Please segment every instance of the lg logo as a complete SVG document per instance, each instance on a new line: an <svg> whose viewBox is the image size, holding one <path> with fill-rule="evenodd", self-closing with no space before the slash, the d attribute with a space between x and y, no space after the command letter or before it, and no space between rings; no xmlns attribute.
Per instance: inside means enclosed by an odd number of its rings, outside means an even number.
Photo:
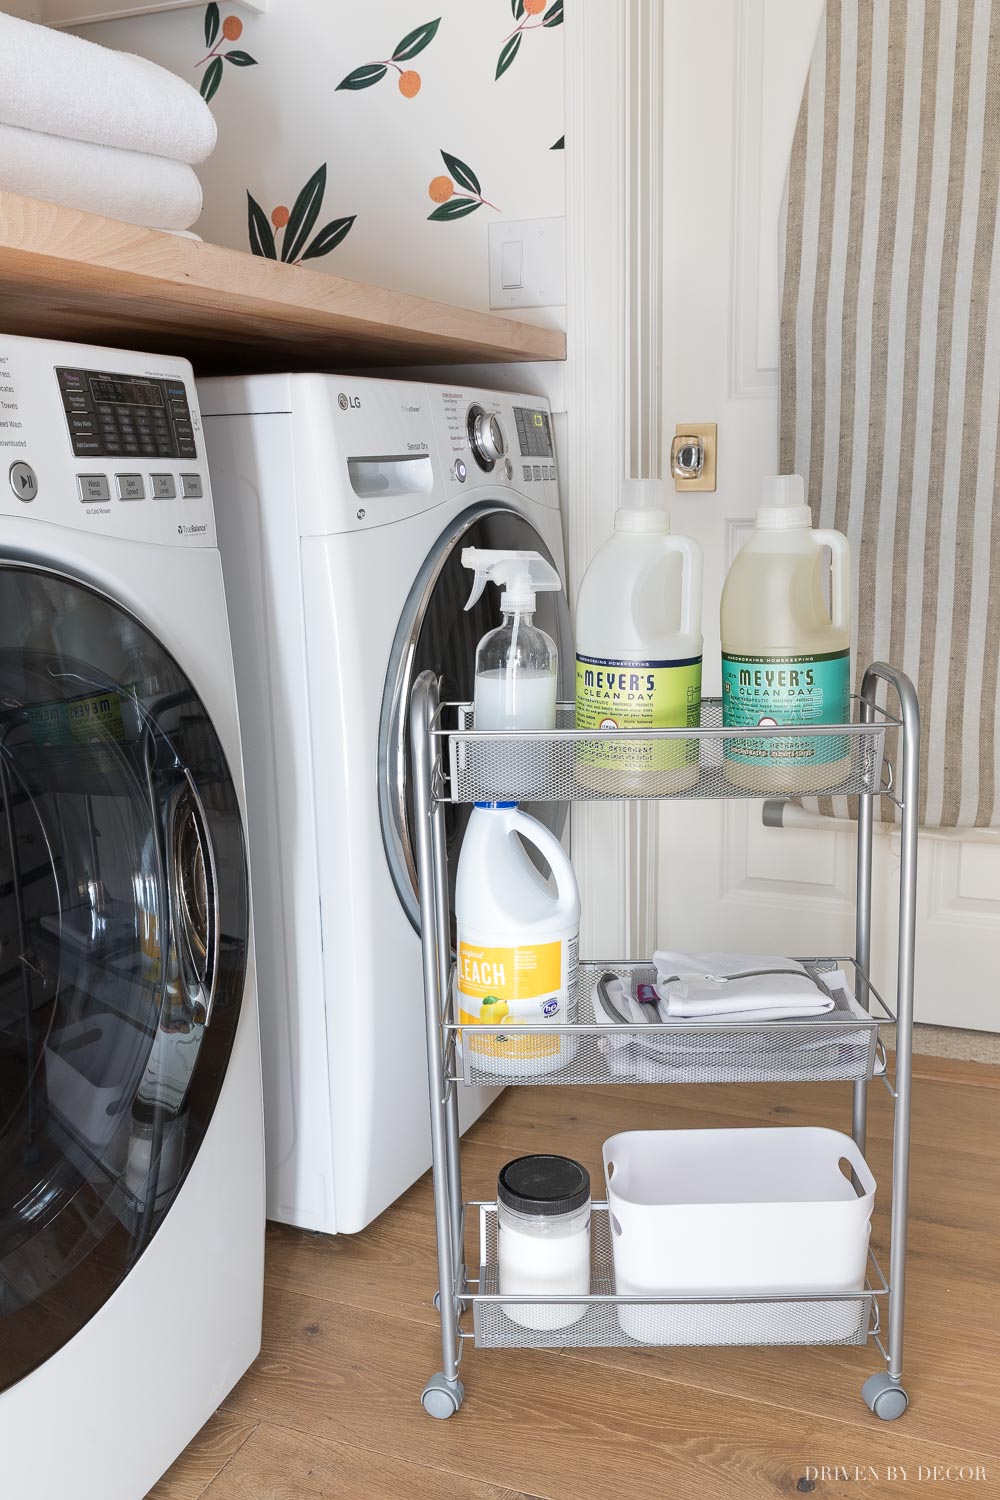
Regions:
<svg viewBox="0 0 1000 1500"><path fill-rule="evenodd" d="M349 397L344 393L340 393L338 397L338 403L341 410L346 411L350 408L356 409L361 407L361 401L359 396Z"/></svg>

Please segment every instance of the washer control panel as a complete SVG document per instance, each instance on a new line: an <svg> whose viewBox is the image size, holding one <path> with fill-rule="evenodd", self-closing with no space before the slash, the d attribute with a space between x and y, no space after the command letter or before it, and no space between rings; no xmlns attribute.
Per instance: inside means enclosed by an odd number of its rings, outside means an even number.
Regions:
<svg viewBox="0 0 1000 1500"><path fill-rule="evenodd" d="M0 335L0 449L0 513L116 535L185 546L215 545L215 527L195 383L190 365L182 359L50 341Z"/></svg>
<svg viewBox="0 0 1000 1500"><path fill-rule="evenodd" d="M75 457L137 456L197 459L197 452L186 385L183 380L149 379L102 371L59 367L55 370Z"/></svg>

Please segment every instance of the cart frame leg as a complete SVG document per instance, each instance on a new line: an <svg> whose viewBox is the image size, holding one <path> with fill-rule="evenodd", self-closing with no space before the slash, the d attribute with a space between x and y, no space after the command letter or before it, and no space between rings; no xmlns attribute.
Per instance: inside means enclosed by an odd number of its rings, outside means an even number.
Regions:
<svg viewBox="0 0 1000 1500"><path fill-rule="evenodd" d="M879 1402L869 1403L878 1415L898 1416L905 1407L905 1393L901 1387L904 1329L912 1062L912 1040L916 918L917 830L919 799L920 721L917 694L908 677L881 661L867 668L862 685L862 714L867 721L873 717L877 680L886 681L897 693L903 726L899 754L901 773L897 803L901 812L901 845L897 977L895 1092L891 1210L889 1324L887 1376L901 1398L879 1412Z"/></svg>
<svg viewBox="0 0 1000 1500"><path fill-rule="evenodd" d="M464 1394L458 1375L461 1344L456 1269L459 1263L462 1208L458 1152L457 1101L454 1085L446 1081L447 1032L443 1023L450 1000L451 951L442 803L435 798L435 775L440 769L432 750L436 743L430 731L439 703L438 682L431 672L423 672L413 687L410 710L410 737L414 787L427 1057L429 1085L433 1186L439 1279L442 1358L442 1371L432 1376L420 1399L431 1416L446 1417L459 1408Z"/></svg>

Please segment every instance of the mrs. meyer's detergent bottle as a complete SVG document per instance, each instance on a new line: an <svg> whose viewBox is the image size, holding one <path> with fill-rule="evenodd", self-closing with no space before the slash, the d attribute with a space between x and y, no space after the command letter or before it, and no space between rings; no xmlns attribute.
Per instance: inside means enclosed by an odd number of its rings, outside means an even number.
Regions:
<svg viewBox="0 0 1000 1500"><path fill-rule="evenodd" d="M477 1070L507 1079L553 1072L573 1060L577 1040L570 1034L544 1035L545 1025L570 1025L576 1021L577 972L581 905L574 870L560 842L550 831L512 802L479 803L474 808L463 839L456 880L457 965L456 982L462 1049ZM551 879L546 881L529 857L525 844L533 846L549 867ZM540 1027L541 1034L504 1033L507 1025ZM476 1034L480 1025L501 1028L493 1034Z"/></svg>
<svg viewBox="0 0 1000 1500"><path fill-rule="evenodd" d="M732 563L721 596L723 722L726 727L799 726L846 723L850 717L850 636L851 614L850 555L848 538L834 530L814 530L800 475L766 477L755 529ZM725 740L723 765L726 777L736 786L761 791L805 792L828 789L846 778L852 765L847 736L791 736ZM824 595L827 575L830 580L830 608Z"/></svg>
<svg viewBox="0 0 1000 1500"><path fill-rule="evenodd" d="M700 726L702 655L702 551L696 540L672 534L659 479L626 480L622 504L616 514L614 533L592 559L579 591L576 624L576 728L608 730L675 729ZM616 795L671 793L695 786L699 770L698 740L678 738L657 740L627 738L581 743L576 756L576 777L584 785Z"/></svg>

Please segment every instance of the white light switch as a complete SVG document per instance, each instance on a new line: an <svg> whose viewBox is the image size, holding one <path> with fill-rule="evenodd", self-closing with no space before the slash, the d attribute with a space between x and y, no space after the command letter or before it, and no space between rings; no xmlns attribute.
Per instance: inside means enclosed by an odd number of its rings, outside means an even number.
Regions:
<svg viewBox="0 0 1000 1500"><path fill-rule="evenodd" d="M565 219L560 217L520 221L494 221L489 227L490 306L495 309L537 306L561 306L566 300L565 249Z"/></svg>
<svg viewBox="0 0 1000 1500"><path fill-rule="evenodd" d="M519 240L505 240L502 245L501 261L502 271L502 287L505 291L523 288L523 242Z"/></svg>

